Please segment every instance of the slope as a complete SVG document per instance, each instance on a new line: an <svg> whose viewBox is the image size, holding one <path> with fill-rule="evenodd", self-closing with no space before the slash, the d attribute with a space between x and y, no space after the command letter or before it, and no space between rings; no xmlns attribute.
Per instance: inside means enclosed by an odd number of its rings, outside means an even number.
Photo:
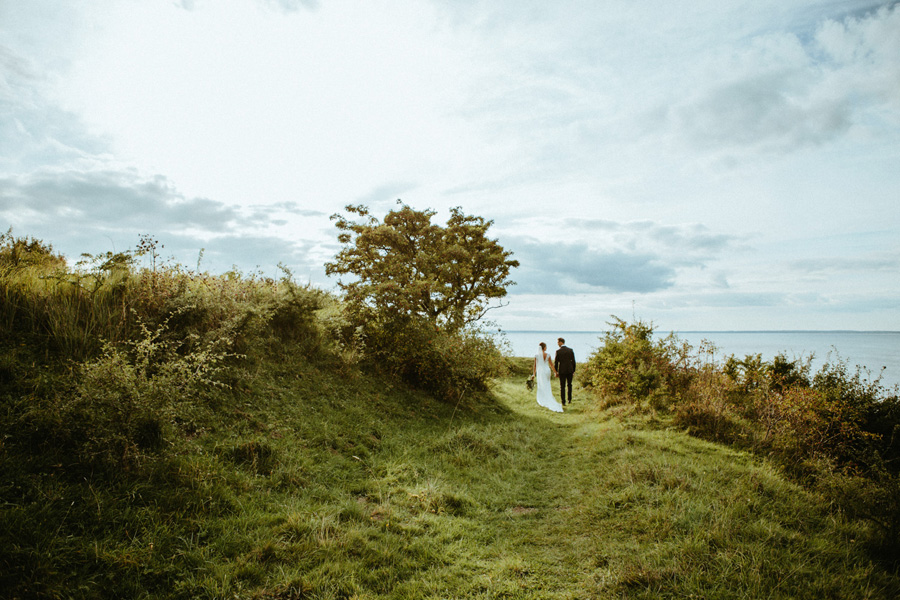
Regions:
<svg viewBox="0 0 900 600"><path fill-rule="evenodd" d="M854 530L823 508L814 496L789 483L759 459L690 437L651 415L626 416L596 409L584 390L564 415L539 408L524 387L524 360L489 393L452 406L337 363L315 364L299 357L281 356L256 364L192 434L176 440L137 476L104 479L88 473L66 474L53 455L26 468L11 446L4 449L4 506L0 515L4 597L119 598L685 598L891 598L899 591L897 578L879 568L853 546Z"/></svg>

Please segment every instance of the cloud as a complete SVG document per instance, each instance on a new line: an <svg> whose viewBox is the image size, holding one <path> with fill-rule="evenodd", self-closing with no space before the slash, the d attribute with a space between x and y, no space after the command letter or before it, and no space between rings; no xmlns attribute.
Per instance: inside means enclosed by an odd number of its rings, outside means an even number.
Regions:
<svg viewBox="0 0 900 600"><path fill-rule="evenodd" d="M407 181L398 181L386 183L375 188L363 195L357 198L357 203L372 208L380 207L389 210L393 209L396 201L404 196L408 192L416 188L418 184Z"/></svg>
<svg viewBox="0 0 900 600"><path fill-rule="evenodd" d="M203 252L200 270L209 270L213 272L222 272L233 267L246 272L262 271L270 275L274 274L277 263L288 265L298 280L321 279L323 269L320 261L315 259L315 243L310 241L292 241L269 235L233 233L213 238L201 242L194 237L174 235L166 235L166 250L176 257L198 257L200 248ZM188 264L193 268L195 264Z"/></svg>
<svg viewBox="0 0 900 600"><path fill-rule="evenodd" d="M106 170L94 172L66 171L42 171L25 175L0 177L0 221L12 225L15 234L42 238L70 256L114 250L120 251L136 243L143 233L159 239L178 262L192 263L203 247L205 263L223 271L234 265L251 270L261 267L271 270L278 262L294 265L300 272L320 274L322 262L314 250L320 250L318 242L289 240L269 232L287 222L284 216L294 215L307 218L324 218L324 212L305 209L292 202L242 208L205 198L187 198L163 176L143 177L133 170L123 171Z"/></svg>
<svg viewBox="0 0 900 600"><path fill-rule="evenodd" d="M550 294L588 292L618 293L623 292L650 293L665 290L675 285L679 271L688 268L703 269L739 240L736 236L714 233L704 226L696 224L664 225L649 221L619 222L601 219L565 219L560 227L570 240L590 238L590 242L581 241L547 244L530 237L504 236L503 241L521 264L512 277L518 282L512 293ZM718 273L713 276L717 287L727 287L726 275Z"/></svg>
<svg viewBox="0 0 900 600"><path fill-rule="evenodd" d="M730 308L736 309L754 307L783 307L791 303L790 295L780 292L742 292L734 291L722 292L715 291L711 292L701 292L686 294L673 294L660 303L668 309L690 307L717 308L725 309Z"/></svg>
<svg viewBox="0 0 900 600"><path fill-rule="evenodd" d="M296 232L321 240L321 232L304 227L304 220L324 218L328 212L290 201L238 206L201 196L186 196L168 176L147 174L115 159L112 141L94 132L79 114L63 108L53 84L70 66L55 53L62 53L67 44L43 46L40 53L16 36L6 38L19 45L0 45L0 138L4 151L0 153L0 224L4 230L11 226L15 235L39 236L69 257L134 247L142 233L159 238L176 260L190 265L204 247L204 264L221 270L236 265L249 270L261 266L272 270L279 261L292 265L297 271L324 280L321 266L323 249L318 242L296 241ZM203 8L202 3L186 1L180 7L188 10ZM299 8L301 3L279 2L281 9ZM37 20L36 14L18 14L24 22Z"/></svg>
<svg viewBox="0 0 900 600"><path fill-rule="evenodd" d="M828 19L821 22L814 36L806 40L796 33L782 32L757 36L748 48L714 64L709 86L702 85L685 100L667 109L668 120L677 132L696 147L737 152L742 149L773 153L790 152L804 147L824 145L846 135L856 127L866 127L873 135L886 124L899 125L900 90L900 4L858 17L849 17L842 21Z"/></svg>
<svg viewBox="0 0 900 600"><path fill-rule="evenodd" d="M735 235L711 233L706 226L698 224L683 226L670 226L652 225L651 235L659 242L670 248L690 253L698 253L707 256L721 252L735 244L738 239Z"/></svg>
<svg viewBox="0 0 900 600"><path fill-rule="evenodd" d="M145 178L132 171L64 172L43 171L25 175L0 178L0 213L11 222L21 221L40 224L46 222L64 222L69 227L94 227L102 230L139 229L146 231L172 231L194 228L210 233L222 233L235 225L239 217L235 209L214 201L202 198L185 199L164 176Z"/></svg>
<svg viewBox="0 0 900 600"><path fill-rule="evenodd" d="M271 7L286 13L290 13L297 12L301 10L314 10L318 9L320 4L319 0L258 0L263 6ZM176 0L175 4L185 10L192 11L197 8L198 0Z"/></svg>
<svg viewBox="0 0 900 600"><path fill-rule="evenodd" d="M784 72L767 74L727 84L708 92L688 106L676 109L673 117L677 127L682 130L691 141L702 147L717 148L724 146L751 147L767 151L790 151L804 146L819 145L834 139L849 130L851 123L851 105L847 98L813 98L810 90L799 90L795 95L789 90L797 73Z"/></svg>
<svg viewBox="0 0 900 600"><path fill-rule="evenodd" d="M870 312L895 311L900 309L900 298L893 294L889 295L885 295L859 294L836 298L825 307L829 309L851 315Z"/></svg>
<svg viewBox="0 0 900 600"><path fill-rule="evenodd" d="M858 257L833 257L797 260L789 262L789 267L805 274L833 274L871 272L900 272L900 258L895 254L882 254L877 255Z"/></svg>
<svg viewBox="0 0 900 600"><path fill-rule="evenodd" d="M318 0L264 0L265 4L273 6L287 13L296 12L300 10L314 10L318 9L320 4Z"/></svg>
<svg viewBox="0 0 900 600"><path fill-rule="evenodd" d="M204 265L224 270L236 265L249 270L262 266L271 270L279 261L293 265L298 273L317 274L322 268L309 264L308 252L315 243L291 241L261 232L287 225L287 217L313 218L325 216L323 211L303 207L292 201L238 208L209 198L184 196L166 176L147 176L132 168L122 167L112 158L108 141L90 132L78 115L58 107L45 93L45 77L34 63L7 46L0 46L0 138L6 151L0 153L0 222L4 230L12 225L14 234L40 237L71 258L83 253L94 254L110 250L119 251L135 245L143 233L159 239L178 262L193 263L204 247Z"/></svg>
<svg viewBox="0 0 900 600"><path fill-rule="evenodd" d="M242 223L259 228L267 227L271 225L281 226L286 225L291 221L284 217L291 216L310 218L325 217L326 213L322 211L311 209L305 209L295 202L281 202L267 205L254 205L243 210ZM284 215L281 217L275 217L275 215Z"/></svg>
<svg viewBox="0 0 900 600"><path fill-rule="evenodd" d="M602 232L616 243L631 247L638 245L654 245L679 254L683 257L699 255L708 256L718 253L735 244L740 239L735 235L711 233L708 227L701 224L671 225L661 225L648 220L623 223L600 219L568 219L563 223L567 231L578 230L594 233Z"/></svg>
<svg viewBox="0 0 900 600"><path fill-rule="evenodd" d="M279 210L291 213L299 216L310 217L324 216L326 213L319 210L303 208L299 203L291 201L286 202L281 202L270 205L265 209L270 210Z"/></svg>
<svg viewBox="0 0 900 600"><path fill-rule="evenodd" d="M639 292L649 292L667 288L674 283L675 270L656 255L638 252L610 251L596 251L581 243L547 245L531 240L511 240L507 246L514 251L514 257L520 261L520 268L512 275L518 285L511 291L515 293L558 294L588 291Z"/></svg>
<svg viewBox="0 0 900 600"><path fill-rule="evenodd" d="M14 52L11 48L0 44L0 73L4 74L0 82L0 91L1 97L5 98L12 95L12 90L16 85L16 80L33 83L37 79L37 75L34 71L29 62L23 57Z"/></svg>
<svg viewBox="0 0 900 600"><path fill-rule="evenodd" d="M90 134L76 115L60 108L47 100L42 92L45 77L34 63L8 47L0 46L0 137L3 141L4 151L0 153L0 173L25 170L46 164L69 164L94 162L109 149L105 140Z"/></svg>
<svg viewBox="0 0 900 600"><path fill-rule="evenodd" d="M241 208L206 198L186 198L165 176L144 177L134 170L72 171L55 171L45 170L17 176L0 177L0 217L23 226L59 222L65 222L68 227L90 227L104 231L133 230L160 232L176 232L191 231L202 237L227 234L246 227L263 228L284 223L285 219L278 215L291 215L310 218L325 217L324 211L303 208L295 202L284 202L267 205L253 205Z"/></svg>

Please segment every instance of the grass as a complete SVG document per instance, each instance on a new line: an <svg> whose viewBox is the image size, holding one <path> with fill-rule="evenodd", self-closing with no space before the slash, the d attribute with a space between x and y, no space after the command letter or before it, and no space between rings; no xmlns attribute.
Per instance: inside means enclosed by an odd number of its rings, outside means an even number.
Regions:
<svg viewBox="0 0 900 600"><path fill-rule="evenodd" d="M338 365L314 364L300 357L283 356L259 363L190 435L167 436L168 451L149 456L138 477L103 478L89 473L70 473L53 453L21 462L13 446L1 446L4 484L0 514L0 596L8 598L240 598L266 599L509 598L894 598L900 591L900 579L867 557L857 543L861 528L828 511L819 498L784 479L775 468L753 456L694 438L653 415L599 408L582 389L564 415L542 410L525 389L525 361L488 394L465 398L458 408Z"/></svg>

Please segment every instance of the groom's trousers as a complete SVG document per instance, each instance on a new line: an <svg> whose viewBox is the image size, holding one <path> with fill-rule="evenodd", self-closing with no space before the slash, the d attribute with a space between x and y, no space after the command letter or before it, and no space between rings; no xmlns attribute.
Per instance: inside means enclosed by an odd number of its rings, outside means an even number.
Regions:
<svg viewBox="0 0 900 600"><path fill-rule="evenodd" d="M561 400L564 405L567 401L566 396L566 390L568 390L568 402L571 403L572 399L572 390L573 374L559 374L560 388Z"/></svg>

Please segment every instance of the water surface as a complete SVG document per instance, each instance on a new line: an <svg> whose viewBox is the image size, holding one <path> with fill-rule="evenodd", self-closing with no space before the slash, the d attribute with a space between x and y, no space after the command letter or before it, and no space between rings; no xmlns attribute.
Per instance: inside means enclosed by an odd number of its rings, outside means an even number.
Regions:
<svg viewBox="0 0 900 600"><path fill-rule="evenodd" d="M779 353L790 359L805 359L812 356L812 369L815 373L827 362L846 362L852 369L858 365L868 370L872 378L882 375L881 383L886 387L900 386L900 332L890 331L686 331L674 333L680 338L697 348L703 340L711 342L717 349L715 357L723 362L729 354L741 358L759 353L764 360L770 361ZM510 354L514 356L533 356L538 352L538 342L545 341L550 351L555 350L557 337L565 337L567 345L574 349L577 361L582 362L603 343L604 332L505 331L504 335L508 343ZM669 333L657 331L655 339Z"/></svg>

